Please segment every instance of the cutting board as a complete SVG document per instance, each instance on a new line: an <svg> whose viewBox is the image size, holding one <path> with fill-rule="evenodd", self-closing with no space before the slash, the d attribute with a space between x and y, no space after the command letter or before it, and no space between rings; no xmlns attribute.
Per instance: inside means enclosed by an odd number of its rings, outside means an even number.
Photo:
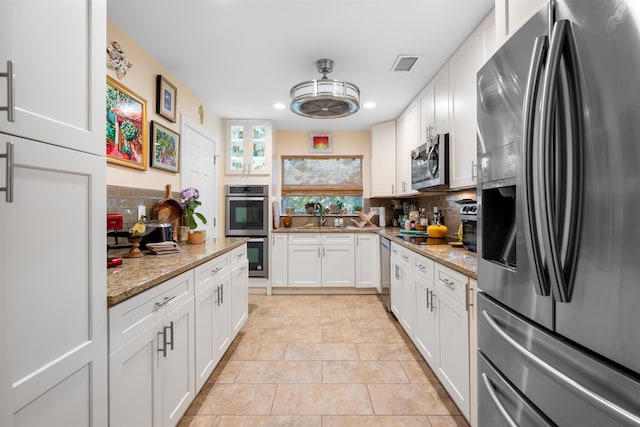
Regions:
<svg viewBox="0 0 640 427"><path fill-rule="evenodd" d="M173 199L172 196L171 185L167 183L165 198L161 200L153 207L152 214L152 219L157 219L159 222L172 224L173 232L177 234L178 228L180 226L182 214L182 209L179 202Z"/></svg>
<svg viewBox="0 0 640 427"><path fill-rule="evenodd" d="M272 202L273 216L273 227L274 229L278 229L280 225L280 206L278 201L274 201Z"/></svg>

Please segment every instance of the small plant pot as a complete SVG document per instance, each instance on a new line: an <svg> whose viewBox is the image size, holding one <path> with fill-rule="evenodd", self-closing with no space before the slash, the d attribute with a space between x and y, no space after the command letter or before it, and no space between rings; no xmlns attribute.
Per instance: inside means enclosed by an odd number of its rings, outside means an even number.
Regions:
<svg viewBox="0 0 640 427"><path fill-rule="evenodd" d="M205 239L205 232L203 231L194 231L189 234L188 241L189 244L200 244L204 243Z"/></svg>

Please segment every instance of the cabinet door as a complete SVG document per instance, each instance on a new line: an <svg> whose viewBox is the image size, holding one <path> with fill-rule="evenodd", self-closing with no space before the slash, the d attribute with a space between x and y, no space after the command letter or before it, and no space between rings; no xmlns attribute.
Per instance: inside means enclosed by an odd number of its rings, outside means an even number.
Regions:
<svg viewBox="0 0 640 427"><path fill-rule="evenodd" d="M307 287L317 287L321 286L322 265L321 250L321 245L307 245L293 244L289 243L288 248L288 282L290 286Z"/></svg>
<svg viewBox="0 0 640 427"><path fill-rule="evenodd" d="M245 126L242 124L227 124L227 146L226 173L229 175L241 175L246 173L247 167L245 156L245 141L248 136L245 131Z"/></svg>
<svg viewBox="0 0 640 427"><path fill-rule="evenodd" d="M402 304L402 266L401 268L402 261L400 257L401 253L400 246L392 242L391 245L390 266L391 270L390 285L390 300L391 310L398 320L400 319L401 308Z"/></svg>
<svg viewBox="0 0 640 427"><path fill-rule="evenodd" d="M462 413L468 420L469 416L469 344L468 317L464 305L457 301L446 292L440 289L440 285L436 284L436 290L438 297L438 321L440 330L438 336L439 365L436 372L439 379Z"/></svg>
<svg viewBox="0 0 640 427"><path fill-rule="evenodd" d="M4 192L0 192L0 264L0 361L0 425L47 425L52 418L65 425L103 425L107 423L107 366L106 243L104 227L106 192L104 158L94 155L0 134L0 152L5 153L7 142L13 141L14 163L11 173L13 180L13 201L7 203ZM0 163L0 185L5 185L6 164L3 159ZM55 225L49 224L51 218L55 218Z"/></svg>
<svg viewBox="0 0 640 427"><path fill-rule="evenodd" d="M195 361L194 300L191 298L171 312L168 312L163 322L163 332L166 336L165 340L167 348L164 361L163 378L163 417L162 426L176 426L195 396Z"/></svg>
<svg viewBox="0 0 640 427"><path fill-rule="evenodd" d="M272 234L271 267L270 269L271 285L280 287L287 286L287 234Z"/></svg>
<svg viewBox="0 0 640 427"><path fill-rule="evenodd" d="M416 293L415 297L416 309L415 337L414 342L416 346L429 365L434 369L438 364L436 346L438 341L438 330L439 326L437 320L437 301L433 292L433 285L421 279L415 278L415 289Z"/></svg>
<svg viewBox="0 0 640 427"><path fill-rule="evenodd" d="M356 254L355 258L356 262L356 287L376 287L379 293L381 284L380 276L380 249L379 236L376 234L356 234Z"/></svg>
<svg viewBox="0 0 640 427"><path fill-rule="evenodd" d="M417 194L417 191L411 189L411 151L419 145L419 111L417 99L414 99L398 119L398 125L397 154L396 158L397 168L397 194L406 195Z"/></svg>
<svg viewBox="0 0 640 427"><path fill-rule="evenodd" d="M147 329L113 353L109 356L109 420L111 426L126 426L149 427L162 426L162 377L161 373L164 362L162 356L158 351L158 346L162 344L162 336L155 326Z"/></svg>
<svg viewBox="0 0 640 427"><path fill-rule="evenodd" d="M433 136L435 131L435 112L434 89L435 82L431 81L422 92L420 96L420 138L419 143L422 144L429 141L429 138Z"/></svg>
<svg viewBox="0 0 640 427"><path fill-rule="evenodd" d="M195 350L195 381L196 393L199 392L212 372L219 360L218 348L214 344L214 315L217 293L212 283L195 296L195 339L196 343Z"/></svg>
<svg viewBox="0 0 640 427"><path fill-rule="evenodd" d="M409 337L414 337L415 333L414 329L415 325L416 307L416 297L415 282L410 270L403 266L402 291L402 300L401 315L399 320Z"/></svg>
<svg viewBox="0 0 640 427"><path fill-rule="evenodd" d="M100 0L51 2L43 1L2 0L0 4L0 72L6 72L7 61L14 61L15 117L13 122L8 121L7 112L0 112L0 132L11 134L96 154L105 154L104 135L105 129L104 112L106 83L104 78L106 35L106 1ZM8 97L5 78L0 78L0 106L6 106ZM64 25L57 19L52 17L64 17Z"/></svg>
<svg viewBox="0 0 640 427"><path fill-rule="evenodd" d="M475 32L452 57L449 62L451 103L451 118L452 122L450 152L450 188L456 188L476 185L477 180L476 165L477 149L476 126L476 73L483 63L484 49L484 41L482 32Z"/></svg>
<svg viewBox="0 0 640 427"><path fill-rule="evenodd" d="M478 340L477 329L478 325L477 312L477 296L478 288L476 279L469 278L469 283L467 300L469 324L469 352L470 358L469 362L470 380L470 417L471 425L477 425L478 409L477 388L478 356L477 358Z"/></svg>
<svg viewBox="0 0 640 427"><path fill-rule="evenodd" d="M322 286L331 287L338 287L355 286L355 257L353 243L345 245L335 244L322 245Z"/></svg>
<svg viewBox="0 0 640 427"><path fill-rule="evenodd" d="M232 271L231 278L231 293L230 297L231 309L231 322L232 330L231 334L233 339L241 329L248 317L248 260L245 260Z"/></svg>
<svg viewBox="0 0 640 427"><path fill-rule="evenodd" d="M226 175L271 175L271 167L272 125L268 122L246 121L229 121L227 124L227 156Z"/></svg>
<svg viewBox="0 0 640 427"><path fill-rule="evenodd" d="M217 360L221 360L220 359L230 344L231 340L231 313L229 296L230 290L231 279L230 275L226 275L214 284L214 289L216 301L213 312L213 342L218 354Z"/></svg>
<svg viewBox="0 0 640 427"><path fill-rule="evenodd" d="M395 195L397 191L396 182L396 121L389 121L372 126L371 131L372 146L371 149L371 166L370 170L376 172L371 174L370 178L371 182L371 197L382 197Z"/></svg>
<svg viewBox="0 0 640 427"><path fill-rule="evenodd" d="M446 63L433 80L434 89L434 114L435 132L438 134L448 133L450 131L449 114L449 67Z"/></svg>
<svg viewBox="0 0 640 427"><path fill-rule="evenodd" d="M247 147L246 151L248 158L248 173L252 175L271 175L271 167L270 163L271 159L270 151L272 135L271 134L271 127L269 124L261 123L250 123L251 135L251 142L249 147Z"/></svg>

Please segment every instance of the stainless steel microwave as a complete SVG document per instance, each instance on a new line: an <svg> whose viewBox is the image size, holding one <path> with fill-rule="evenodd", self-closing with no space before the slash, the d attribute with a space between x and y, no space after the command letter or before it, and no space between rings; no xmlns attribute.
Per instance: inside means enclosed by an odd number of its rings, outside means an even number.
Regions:
<svg viewBox="0 0 640 427"><path fill-rule="evenodd" d="M427 143L421 145L412 151L411 156L411 176L412 178L411 189L421 191L440 190L449 186L449 133L438 134Z"/></svg>

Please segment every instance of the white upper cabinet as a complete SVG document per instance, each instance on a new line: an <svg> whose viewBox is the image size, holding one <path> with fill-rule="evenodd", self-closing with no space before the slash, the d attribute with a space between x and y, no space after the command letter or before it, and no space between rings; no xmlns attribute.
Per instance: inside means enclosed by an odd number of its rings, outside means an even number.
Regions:
<svg viewBox="0 0 640 427"><path fill-rule="evenodd" d="M531 16L545 4L547 0L496 0L495 5L496 31L497 42L500 46L510 36L522 26Z"/></svg>
<svg viewBox="0 0 640 427"><path fill-rule="evenodd" d="M492 30L487 30L494 25L492 12L454 54L449 61L450 107L451 128L450 147L450 187L454 189L475 186L477 182L477 139L476 130L477 114L476 73L485 62L485 33L490 34Z"/></svg>
<svg viewBox="0 0 640 427"><path fill-rule="evenodd" d="M418 99L414 98L397 120L397 142L396 163L397 167L396 194L401 195L406 195L417 194L418 192L411 189L411 151L418 146L420 142L419 121L419 110Z"/></svg>
<svg viewBox="0 0 640 427"><path fill-rule="evenodd" d="M270 122L264 121L227 121L226 156L226 175L242 175L246 176L251 175L271 175L272 126Z"/></svg>
<svg viewBox="0 0 640 427"><path fill-rule="evenodd" d="M370 179L371 183L371 197L384 197L393 196L397 193L396 180L396 120L386 122L373 125L371 129L371 175Z"/></svg>
<svg viewBox="0 0 640 427"><path fill-rule="evenodd" d="M434 78L423 91L420 96L420 144L427 142L437 134L447 133L449 129L449 85L448 64L445 64Z"/></svg>
<svg viewBox="0 0 640 427"><path fill-rule="evenodd" d="M0 132L22 136L29 139L48 142L56 145L96 154L104 154L105 110L96 106L105 104L105 90L106 4L105 0L81 1L34 1L4 0L0 3L0 73L7 73L8 61L13 63L13 76L0 77L0 107L10 105L14 115L12 122L7 111L0 111ZM13 102L9 101L7 78L12 78L14 90ZM64 25L52 17L64 17Z"/></svg>

